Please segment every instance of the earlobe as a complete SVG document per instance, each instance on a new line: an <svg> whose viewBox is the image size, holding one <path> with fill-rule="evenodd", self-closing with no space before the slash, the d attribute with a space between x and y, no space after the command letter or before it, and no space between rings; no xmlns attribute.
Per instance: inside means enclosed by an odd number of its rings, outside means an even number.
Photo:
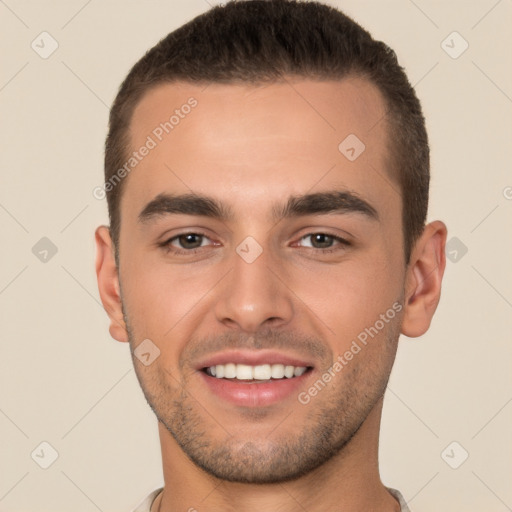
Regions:
<svg viewBox="0 0 512 512"><path fill-rule="evenodd" d="M118 341L125 342L129 340L127 331L123 316L119 283L118 270L115 261L113 246L108 226L100 226L95 230L96 252L96 272L99 291L101 300L105 310L110 318L110 324L109 331L112 337Z"/></svg>
<svg viewBox="0 0 512 512"><path fill-rule="evenodd" d="M411 337L422 336L428 329L440 299L442 279L446 265L445 248L447 233L447 229L444 223L440 221L434 221L426 226L421 236L415 245L408 268L406 279L405 310L402 325L402 334Z"/></svg>

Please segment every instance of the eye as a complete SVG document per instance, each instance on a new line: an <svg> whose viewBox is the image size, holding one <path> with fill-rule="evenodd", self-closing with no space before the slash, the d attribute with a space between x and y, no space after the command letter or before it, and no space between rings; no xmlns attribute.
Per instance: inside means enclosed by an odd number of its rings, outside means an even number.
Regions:
<svg viewBox="0 0 512 512"><path fill-rule="evenodd" d="M180 235L172 239L170 245L174 243L172 242L177 242L181 248L188 249L194 249L202 246L202 244L205 238L203 235L195 233L189 233L187 234Z"/></svg>
<svg viewBox="0 0 512 512"><path fill-rule="evenodd" d="M342 246L349 246L350 242L338 236L333 235L326 233L318 232L320 233L311 233L301 237L300 242L305 241L309 239L309 243L301 244L302 247L306 247L314 249L322 250L325 252L331 252L334 250L338 250L334 247L341 245Z"/></svg>
<svg viewBox="0 0 512 512"><path fill-rule="evenodd" d="M187 254L194 253L196 250L206 246L211 245L211 240L203 234L190 232L177 235L160 244L160 245L169 252L173 252L177 254Z"/></svg>

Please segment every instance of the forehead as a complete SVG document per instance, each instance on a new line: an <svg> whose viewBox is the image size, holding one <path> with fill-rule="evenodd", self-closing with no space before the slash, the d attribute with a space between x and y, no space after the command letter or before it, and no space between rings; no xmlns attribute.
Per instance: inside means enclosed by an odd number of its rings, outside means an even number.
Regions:
<svg viewBox="0 0 512 512"><path fill-rule="evenodd" d="M239 84L209 84L173 83L160 85L148 91L135 108L130 125L130 146L128 157L135 151L139 153L125 184L121 204L140 207L161 192L193 192L212 195L260 208L267 198L272 203L277 197L336 187L355 191L363 196L396 200L397 186L389 176L386 106L380 91L369 81L351 76L340 81L286 80L282 82L261 85Z"/></svg>

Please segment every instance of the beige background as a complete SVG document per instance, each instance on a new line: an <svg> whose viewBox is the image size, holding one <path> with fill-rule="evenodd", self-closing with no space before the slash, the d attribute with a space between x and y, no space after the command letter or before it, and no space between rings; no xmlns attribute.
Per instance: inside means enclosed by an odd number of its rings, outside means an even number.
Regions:
<svg viewBox="0 0 512 512"><path fill-rule="evenodd" d="M109 107L119 85L133 63L165 34L208 8L211 0L162 1L64 0L48 2L0 0L0 29L2 36L2 71L0 79L1 137L0 219L2 230L2 264L0 268L1 353L0 366L0 511L77 512L127 512L162 481L156 422L136 381L127 345L115 342L109 337L107 316L100 305L94 270L93 230L107 219L106 201L93 198L92 190L102 183L103 147ZM430 219L441 218L448 224L453 262L448 262L441 304L430 331L419 340L403 338L385 402L380 453L383 482L401 490L413 511L498 512L512 509L512 390L510 364L512 357L512 195L511 154L512 72L510 67L512 0L444 1L422 0L371 1L341 0L328 3L339 6L396 51L422 101L430 133L432 153L432 179ZM455 30L469 43L468 50L454 60L440 45ZM45 30L58 42L59 48L45 60L30 45ZM42 237L50 238L58 252L43 263L31 250ZM51 448L38 446L46 440L60 455L47 470L38 465L51 461ZM447 41L452 53L460 50L464 41L453 35ZM201 511L201 496L191 496L191 505ZM470 457L456 469L448 466L460 464L465 450ZM463 255L460 243L469 250Z"/></svg>

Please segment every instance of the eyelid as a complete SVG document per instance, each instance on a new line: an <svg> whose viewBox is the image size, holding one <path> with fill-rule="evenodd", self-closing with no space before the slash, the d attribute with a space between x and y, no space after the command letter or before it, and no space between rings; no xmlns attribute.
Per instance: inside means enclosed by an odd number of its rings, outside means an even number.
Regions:
<svg viewBox="0 0 512 512"><path fill-rule="evenodd" d="M299 238L299 240L309 236L319 235L320 234L325 235L345 243L350 243L348 239L344 237L337 234L335 234L325 230L319 230L317 231L309 232L303 235Z"/></svg>
<svg viewBox="0 0 512 512"><path fill-rule="evenodd" d="M212 236L208 234L204 228L185 227L182 231L168 230L159 237L162 241L156 243L159 245L163 245L173 240L182 236L193 234L202 236L211 240ZM170 233L174 233L171 235Z"/></svg>
<svg viewBox="0 0 512 512"><path fill-rule="evenodd" d="M217 246L222 245L218 242L216 242L201 229L189 229L166 238L163 242L158 243L158 246L169 253L173 253L177 255L192 255L208 246ZM321 234L331 238L338 243L331 247L325 248L306 247L298 246L310 251L327 254L346 248L352 245L350 241L343 237L333 233L328 230L316 229L300 236L294 244L308 237ZM196 235L207 239L213 243L190 249L175 247L172 243L182 236L186 236L187 235Z"/></svg>
<svg viewBox="0 0 512 512"><path fill-rule="evenodd" d="M195 235L200 236L207 239L213 243L207 245L220 245L217 243L209 236L200 229L195 230L193 229L187 229L187 230L177 233L170 237L168 235L162 242L158 242L157 245L165 251L169 253L173 253L178 255L187 254L193 254L199 250L203 249L207 246L201 246L196 248L190 249L185 249L177 247L170 244L182 236L191 235Z"/></svg>
<svg viewBox="0 0 512 512"><path fill-rule="evenodd" d="M175 235L172 237L167 239L167 240L168 241L163 243L170 244L175 241L181 237L189 235L195 235L211 241L212 241L210 237L207 235L198 231L189 231L191 232L186 232Z"/></svg>
<svg viewBox="0 0 512 512"><path fill-rule="evenodd" d="M337 241L339 245L343 247L347 247L353 244L347 239L339 235L332 233L327 230L318 230L301 235L298 239L299 242L305 238L312 236L321 234L329 237ZM306 249L310 249L316 251L327 253L337 250L336 245L333 247L325 248L305 247Z"/></svg>

